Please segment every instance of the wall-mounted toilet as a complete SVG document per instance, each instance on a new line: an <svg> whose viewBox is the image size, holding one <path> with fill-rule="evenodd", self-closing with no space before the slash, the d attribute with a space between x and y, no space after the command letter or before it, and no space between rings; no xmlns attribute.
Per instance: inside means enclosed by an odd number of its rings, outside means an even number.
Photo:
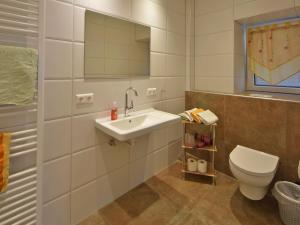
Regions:
<svg viewBox="0 0 300 225"><path fill-rule="evenodd" d="M242 194L246 197L252 200L259 200L263 198L266 194L268 190L268 187L275 175L279 161L279 157L269 154L238 145L230 154L229 158L229 162L230 168L233 174L239 182L239 187Z"/></svg>

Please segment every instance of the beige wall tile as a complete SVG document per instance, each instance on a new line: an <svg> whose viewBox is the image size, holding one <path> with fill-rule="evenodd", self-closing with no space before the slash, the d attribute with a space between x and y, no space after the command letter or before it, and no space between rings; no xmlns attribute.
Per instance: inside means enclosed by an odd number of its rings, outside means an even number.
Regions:
<svg viewBox="0 0 300 225"><path fill-rule="evenodd" d="M149 25L152 26L160 28L166 28L166 12L165 8L160 5L149 0L132 0L131 4L132 6L132 17L133 19Z"/></svg>
<svg viewBox="0 0 300 225"><path fill-rule="evenodd" d="M233 0L221 0L223 1L215 0L198 0L196 1L195 2L195 10L196 16L203 14L215 12L233 8ZM241 0L244 1L250 1L248 0Z"/></svg>
<svg viewBox="0 0 300 225"><path fill-rule="evenodd" d="M73 189L83 185L95 179L97 175L96 170L97 165L96 156L96 148L94 147L92 148L86 149L72 155L72 187Z"/></svg>
<svg viewBox="0 0 300 225"><path fill-rule="evenodd" d="M71 170L71 164L70 157L65 157L58 160L55 160L44 164L43 169L43 177L48 179L43 179L43 202L45 203L70 191L70 187L71 177L70 178Z"/></svg>
<svg viewBox="0 0 300 225"><path fill-rule="evenodd" d="M84 44L80 43L73 43L73 77L76 78L83 78L84 76Z"/></svg>
<svg viewBox="0 0 300 225"><path fill-rule="evenodd" d="M64 156L70 153L71 151L71 121L70 117L65 119L53 120L45 122L44 127L44 144L43 157L44 161L48 161L56 158Z"/></svg>
<svg viewBox="0 0 300 225"><path fill-rule="evenodd" d="M202 77L196 76L195 79L195 86L197 90L208 91L220 92L229 93L233 93L234 89L234 77Z"/></svg>
<svg viewBox="0 0 300 225"><path fill-rule="evenodd" d="M49 120L49 119L53 119L67 116L71 115L72 96L72 81L45 81L45 99L44 97L45 105L45 118Z"/></svg>
<svg viewBox="0 0 300 225"><path fill-rule="evenodd" d="M165 76L178 76L185 77L186 73L186 58L185 56L175 55L166 55L166 72Z"/></svg>
<svg viewBox="0 0 300 225"><path fill-rule="evenodd" d="M93 9L93 10L114 15L121 17L128 18L130 18L130 0L112 0L108 1L104 0L96 0L98 1L90 0L74 0L74 4L88 8Z"/></svg>
<svg viewBox="0 0 300 225"><path fill-rule="evenodd" d="M151 76L166 76L166 54L162 53L151 52L150 67Z"/></svg>
<svg viewBox="0 0 300 225"><path fill-rule="evenodd" d="M85 9L81 7L74 6L74 23L73 40L76 41L80 42L84 42L85 22Z"/></svg>
<svg viewBox="0 0 300 225"><path fill-rule="evenodd" d="M66 225L70 225L70 198L69 194L67 194L55 200L44 205L42 210L43 216L43 220L42 224L45 225L62 224Z"/></svg>
<svg viewBox="0 0 300 225"><path fill-rule="evenodd" d="M195 22L195 31L196 35L210 34L213 33L230 30L233 30L233 24L234 26L233 17L233 10L234 9L230 8L222 11L213 12L208 14L201 15L196 17Z"/></svg>
<svg viewBox="0 0 300 225"><path fill-rule="evenodd" d="M227 31L225 32L216 33L214 34L197 36L195 42L196 40L195 55L198 56L203 55L224 54L228 54L233 53L233 43L234 45L233 37L234 39L233 31Z"/></svg>
<svg viewBox="0 0 300 225"><path fill-rule="evenodd" d="M166 31L164 30L152 27L151 30L151 51L160 52L166 52L166 42L167 40Z"/></svg>
<svg viewBox="0 0 300 225"><path fill-rule="evenodd" d="M186 54L185 43L186 40L184 35L177 34L175 33L167 32L167 40L166 49L167 53L182 55L184 55Z"/></svg>
<svg viewBox="0 0 300 225"><path fill-rule="evenodd" d="M45 24L46 28L45 29L46 37L51 38L53 38L65 40L72 40L73 38L73 7L72 5L57 1L51 0L47 0L46 3L46 20Z"/></svg>
<svg viewBox="0 0 300 225"><path fill-rule="evenodd" d="M232 54L225 54L223 55L215 55L199 56L195 58L195 73L200 77L228 77L233 76L234 72L233 68L234 64L234 58Z"/></svg>
<svg viewBox="0 0 300 225"><path fill-rule="evenodd" d="M58 41L50 40L46 40L45 45L45 79L64 79L71 78L72 76L72 43L70 42Z"/></svg>

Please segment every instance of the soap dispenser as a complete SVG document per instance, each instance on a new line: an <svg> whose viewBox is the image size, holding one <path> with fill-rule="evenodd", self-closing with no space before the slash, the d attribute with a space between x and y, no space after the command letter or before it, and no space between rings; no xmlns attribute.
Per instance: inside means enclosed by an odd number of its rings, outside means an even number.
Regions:
<svg viewBox="0 0 300 225"><path fill-rule="evenodd" d="M117 103L115 100L112 105L111 114L111 120L117 120L118 118L118 112Z"/></svg>

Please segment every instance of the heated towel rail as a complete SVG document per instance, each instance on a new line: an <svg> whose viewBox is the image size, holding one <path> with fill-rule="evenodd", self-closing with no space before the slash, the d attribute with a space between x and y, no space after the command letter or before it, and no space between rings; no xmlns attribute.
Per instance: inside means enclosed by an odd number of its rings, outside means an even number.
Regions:
<svg viewBox="0 0 300 225"><path fill-rule="evenodd" d="M10 153L10 171L8 188L5 193L0 193L0 225L30 225L37 224L37 145L37 104L27 105L22 107L7 105L0 106L0 131L10 132L12 135ZM39 20L39 0L0 0L0 45L7 45L25 47L38 48Z"/></svg>

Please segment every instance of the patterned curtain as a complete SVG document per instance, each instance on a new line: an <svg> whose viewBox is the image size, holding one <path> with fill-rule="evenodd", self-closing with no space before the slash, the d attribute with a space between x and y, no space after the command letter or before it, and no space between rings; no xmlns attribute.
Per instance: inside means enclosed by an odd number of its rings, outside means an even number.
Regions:
<svg viewBox="0 0 300 225"><path fill-rule="evenodd" d="M250 71L264 80L271 84L277 84L286 79L294 75L300 71L300 20L295 22L289 22L281 24L274 24L269 26L257 27L258 28L248 30L248 52L247 52Z"/></svg>

